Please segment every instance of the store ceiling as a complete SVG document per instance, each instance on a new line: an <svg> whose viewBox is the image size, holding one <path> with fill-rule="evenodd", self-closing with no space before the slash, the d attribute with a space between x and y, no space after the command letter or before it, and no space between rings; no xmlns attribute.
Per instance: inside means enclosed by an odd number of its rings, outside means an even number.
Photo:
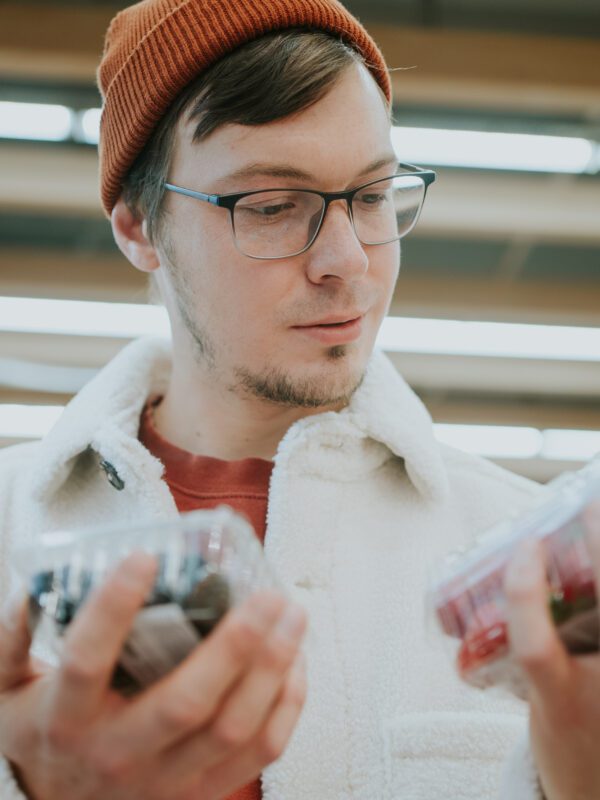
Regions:
<svg viewBox="0 0 600 800"><path fill-rule="evenodd" d="M347 0L347 4L373 32L391 65L415 68L394 72L395 120L400 125L582 136L600 142L600 2L590 0ZM600 174L570 175L441 168L418 227L404 245L402 271L392 309L393 313L415 316L600 326ZM141 302L145 295L144 279L118 253L98 202L96 149L73 142L46 144L0 140L0 295ZM99 102L93 79L106 25L113 13L128 4L93 0L56 1L0 0L0 100L63 103L74 108L91 108ZM589 384L584 398L558 367L537 394L531 371L520 392L517 377L504 392L493 362L480 363L474 372L462 364L464 378L443 383L444 364L406 364L438 420L508 421L542 425L543 420L562 427L600 426L600 404L590 397ZM33 360L52 357L35 339L0 334L0 355ZM86 349L82 365L97 365L107 353L100 343L95 354ZM20 396L14 388L2 391L0 373L0 399ZM60 350L54 350L56 363L60 363Z"/></svg>

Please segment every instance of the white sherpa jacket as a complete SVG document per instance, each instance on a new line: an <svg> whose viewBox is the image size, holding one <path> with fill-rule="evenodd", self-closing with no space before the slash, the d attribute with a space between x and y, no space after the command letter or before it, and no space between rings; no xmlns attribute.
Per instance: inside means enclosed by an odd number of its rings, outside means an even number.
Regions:
<svg viewBox="0 0 600 800"><path fill-rule="evenodd" d="M498 697L464 686L456 677L448 644L426 619L425 594L429 572L440 558L510 512L525 507L540 488L485 461L440 445L434 438L431 421L423 406L383 354L375 353L363 383L346 409L305 418L294 424L280 443L270 484L265 553L292 597L307 609L311 625L306 644L309 692L305 709L285 754L263 773L264 800L535 800L541 797L526 741L526 705L515 699ZM16 446L0 453L0 580L4 592L9 582L10 549L15 541L34 538L40 531L92 523L139 521L141 517L172 518L178 511L162 477L162 465L137 440L140 413L148 396L166 389L170 367L169 342L144 338L126 348L70 402L55 427L41 442ZM0 781L0 799L22 798L4 761Z"/></svg>

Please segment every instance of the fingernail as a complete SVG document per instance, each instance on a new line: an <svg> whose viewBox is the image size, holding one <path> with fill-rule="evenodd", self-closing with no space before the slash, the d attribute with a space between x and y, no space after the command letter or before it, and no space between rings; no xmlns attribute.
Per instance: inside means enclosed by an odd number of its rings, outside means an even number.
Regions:
<svg viewBox="0 0 600 800"><path fill-rule="evenodd" d="M249 599L244 610L249 619L253 622L257 622L264 628L270 627L278 616L278 612L285 600L278 593L267 591L262 591L255 594Z"/></svg>
<svg viewBox="0 0 600 800"><path fill-rule="evenodd" d="M275 628L275 635L280 638L290 641L296 641L304 630L305 622L305 611L299 606L291 604L287 608Z"/></svg>
<svg viewBox="0 0 600 800"><path fill-rule="evenodd" d="M137 590L146 590L149 588L157 570L157 563L156 558L146 553L140 551L136 551L125 558L118 566L116 570L120 579L122 579L133 588Z"/></svg>

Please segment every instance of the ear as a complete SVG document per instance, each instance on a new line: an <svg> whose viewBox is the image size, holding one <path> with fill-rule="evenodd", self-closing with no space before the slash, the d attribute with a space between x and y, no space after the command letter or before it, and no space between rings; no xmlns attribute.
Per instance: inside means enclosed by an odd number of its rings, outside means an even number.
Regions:
<svg viewBox="0 0 600 800"><path fill-rule="evenodd" d="M148 239L145 219L137 217L120 197L111 213L111 224L115 240L119 248L129 261L138 269L144 272L152 272L160 267L160 263L156 249Z"/></svg>

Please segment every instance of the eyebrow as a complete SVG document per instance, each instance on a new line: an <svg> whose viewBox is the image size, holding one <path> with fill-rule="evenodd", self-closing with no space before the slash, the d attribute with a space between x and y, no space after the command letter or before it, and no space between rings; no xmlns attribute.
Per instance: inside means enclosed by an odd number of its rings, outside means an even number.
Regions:
<svg viewBox="0 0 600 800"><path fill-rule="evenodd" d="M223 177L220 182L225 181L244 179L255 177L270 177L303 181L308 182L317 182L317 176L289 164L279 164L264 162L258 162L243 167ZM392 166L396 169L399 163L397 157L393 154L389 154L375 160L354 176L358 178L365 176L386 166Z"/></svg>

